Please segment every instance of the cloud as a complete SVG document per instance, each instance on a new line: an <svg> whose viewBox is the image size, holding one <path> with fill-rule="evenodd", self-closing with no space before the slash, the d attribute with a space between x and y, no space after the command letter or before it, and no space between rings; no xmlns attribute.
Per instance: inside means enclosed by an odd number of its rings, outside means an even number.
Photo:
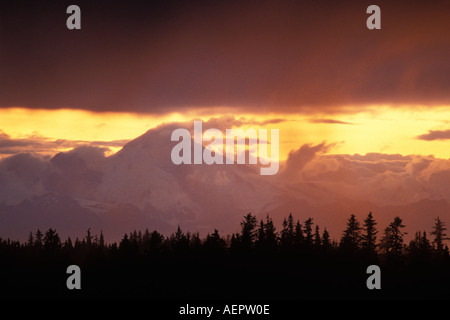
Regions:
<svg viewBox="0 0 450 320"><path fill-rule="evenodd" d="M429 141L440 140L445 140L450 139L450 130L443 130L445 131L437 130L429 130L427 134L423 134L416 137L417 139Z"/></svg>
<svg viewBox="0 0 450 320"><path fill-rule="evenodd" d="M280 175L289 179L295 179L298 173L311 161L315 158L317 154L326 152L334 145L326 145L324 141L323 143L313 146L309 144L306 144L296 150L291 151L288 156L288 158L283 166Z"/></svg>
<svg viewBox="0 0 450 320"><path fill-rule="evenodd" d="M271 124L276 124L284 122L289 121L289 120L281 118L275 118L261 121L253 120L255 119L246 120L243 118L242 118L237 121L241 124L240 125L250 124L251 125L263 126Z"/></svg>
<svg viewBox="0 0 450 320"><path fill-rule="evenodd" d="M281 118L270 119L266 120L259 121L251 118L241 117L237 118L232 115L225 115L223 116L213 117L207 120L202 122L202 127L203 131L213 128L218 129L224 133L228 129L237 128L245 126L251 126L254 130L262 129L266 129L265 126L272 124L276 124L284 122L289 120ZM202 120L197 119L193 119L185 122L169 123L165 123L157 127L160 131L163 127L166 131L168 129L173 130L177 128L184 128L189 130L193 132L194 121L200 121Z"/></svg>
<svg viewBox="0 0 450 320"><path fill-rule="evenodd" d="M342 124L353 125L353 123L347 122L331 119L310 119L309 122L311 123L315 123L332 124Z"/></svg>
<svg viewBox="0 0 450 320"><path fill-rule="evenodd" d="M64 149L70 149L85 146L104 148L106 152L111 147L121 147L126 144L129 140L96 141L74 140L59 139L55 140L36 134L26 136L23 138L12 138L7 134L0 130L0 157L14 154L25 153L29 153L52 156Z"/></svg>
<svg viewBox="0 0 450 320"><path fill-rule="evenodd" d="M450 201L450 196L445 191L448 187L448 174L450 170L450 160L436 158L429 156L410 155L406 156L376 153L363 155L331 154L317 155L303 167L300 175L296 179L297 183L312 185L323 190L329 190L329 197L338 195L350 199L360 201L369 201L381 206L406 204L426 199ZM323 197L318 197L315 201L328 201Z"/></svg>
<svg viewBox="0 0 450 320"><path fill-rule="evenodd" d="M24 147L35 146L39 144L38 142L32 140L24 139L11 139L9 135L0 130L0 149L4 148L6 149L10 149L18 147Z"/></svg>
<svg viewBox="0 0 450 320"><path fill-rule="evenodd" d="M77 3L85 14L81 31L68 34L62 14L68 6L63 2L37 2L25 7L10 1L0 13L0 19L2 26L0 70L1 107L22 106L30 108L78 108L95 111L118 111L156 113L181 112L187 109L227 108L231 111L296 113L339 112L359 112L363 106L377 104L434 106L450 104L450 44L448 40L450 2L446 1L421 2L380 0L376 3L382 8L382 30L368 31L365 25L367 4L353 1L286 1L221 1L207 3L197 0L188 2L132 1L127 6L109 1L96 2L81 0ZM32 39L28 30L34 30Z"/></svg>
<svg viewBox="0 0 450 320"><path fill-rule="evenodd" d="M48 159L28 154L19 154L0 160L0 202L11 203L17 203L36 194L42 193L44 189L42 177L43 179L48 163Z"/></svg>

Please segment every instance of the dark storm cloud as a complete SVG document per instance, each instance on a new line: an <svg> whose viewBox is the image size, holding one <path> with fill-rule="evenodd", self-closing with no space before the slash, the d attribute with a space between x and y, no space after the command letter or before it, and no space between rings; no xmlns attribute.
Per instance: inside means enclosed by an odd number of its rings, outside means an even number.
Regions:
<svg viewBox="0 0 450 320"><path fill-rule="evenodd" d="M450 130L443 130L445 131L437 130L429 130L427 134L424 134L417 136L417 139L429 141L438 140L446 140L450 139Z"/></svg>
<svg viewBox="0 0 450 320"><path fill-rule="evenodd" d="M340 106L372 104L448 104L450 100L450 42L448 34L450 27L450 1L376 1L382 11L382 30L369 31L366 27L366 8L373 2L361 1L150 1L77 1L82 13L82 30L66 30L66 8L72 1L30 1L18 0L0 4L0 107L22 106L32 108L78 108L96 111L130 111L160 113L191 107L230 107L252 112L338 111Z"/></svg>

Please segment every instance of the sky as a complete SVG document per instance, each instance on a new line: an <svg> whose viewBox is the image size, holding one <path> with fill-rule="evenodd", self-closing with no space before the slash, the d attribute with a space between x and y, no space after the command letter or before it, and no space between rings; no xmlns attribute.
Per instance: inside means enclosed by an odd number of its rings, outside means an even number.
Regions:
<svg viewBox="0 0 450 320"><path fill-rule="evenodd" d="M66 8L73 2L41 0L32 2L19 0L0 3L0 160L27 152L49 159L57 154L85 146L96 147L109 157L118 152L125 144L148 131L176 123L193 123L194 119L224 124L231 128L280 129L280 161L291 166L301 148L318 148L311 158L320 157L305 167L315 173L351 162L356 168L360 165L390 165L382 181L408 183L403 174L395 176L397 161L404 161L405 175L416 174L416 163L427 163L427 169L445 172L450 152L450 1L273 1L269 0L225 1L187 0L75 1L81 9L81 30L68 30ZM429 180L433 172L429 172L419 180L440 185L437 189L430 185L426 191L411 191L409 200L442 195L446 172L439 180ZM376 3L381 9L381 30L368 30L366 7ZM380 177L357 176L375 188ZM364 173L354 169L339 174L341 179ZM402 194L402 202L408 201L408 193ZM302 179L313 176L302 172ZM337 176L327 175L331 182ZM376 199L383 200L382 191Z"/></svg>
<svg viewBox="0 0 450 320"><path fill-rule="evenodd" d="M43 144L49 146L48 155L88 140L109 149L110 154L119 150L121 144L164 122L200 119L229 115L261 122L277 119L276 127L280 129L281 157L286 159L289 152L304 143L335 142L334 153L364 154L368 152L433 155L448 158L450 82L450 44L448 32L450 25L450 4L444 1L427 2L423 1L378 2L382 12L382 30L369 30L365 27L367 2L291 1L135 1L128 3L115 1L77 2L81 10L82 30L68 30L65 23L68 16L65 11L70 2L41 1L37 2L16 1L1 4L0 23L0 89L1 157L21 151L26 144L40 145L40 152L47 152Z"/></svg>
<svg viewBox="0 0 450 320"><path fill-rule="evenodd" d="M362 154L371 153L432 155L436 157L446 159L450 157L450 126L447 119L450 119L450 108L444 106L429 108L395 108L387 106L368 106L365 111L330 115L325 113L274 113L270 114L252 113L201 113L196 114L195 109L185 113L149 114L122 112L105 112L101 113L83 110L71 109L50 110L26 108L1 108L0 157L5 157L22 152L30 152L51 156L60 151L66 151L85 144L105 148L108 155L115 153L127 142L154 128L163 123L182 122L198 119L206 121L212 118L225 116L236 120L228 123L230 128L280 129L280 160L286 160L289 152L306 143L319 144L325 141L334 145L328 152L347 154Z"/></svg>

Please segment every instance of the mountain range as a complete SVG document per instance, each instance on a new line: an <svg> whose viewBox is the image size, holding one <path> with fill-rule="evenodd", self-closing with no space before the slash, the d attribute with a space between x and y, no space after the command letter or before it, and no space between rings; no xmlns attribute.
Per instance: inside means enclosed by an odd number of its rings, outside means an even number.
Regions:
<svg viewBox="0 0 450 320"><path fill-rule="evenodd" d="M424 174L434 160L413 172L409 167L428 160L424 158L375 154L363 156L327 155L327 144L317 146L305 145L290 154L288 159L281 164L279 174L272 176L260 176L258 166L245 164L225 165L173 165L170 156L174 143L170 139L171 132L177 127L190 124L164 124L129 142L116 154L105 158L103 149L87 146L59 153L50 158L29 154L18 154L2 160L0 164L0 237L25 240L31 230L55 228L62 237L83 237L88 229L97 234L103 231L106 241L118 241L125 233L135 230L157 230L165 234L173 233L178 225L185 231L198 232L203 236L217 228L224 235L239 231L241 218L250 211L261 218L271 215L279 231L283 219L291 213L302 222L311 216L322 229L327 228L332 238L339 239L350 214L354 213L361 221L372 211L380 229L384 229L396 215L402 217L411 237L416 230L430 231L436 216L448 222L450 207L447 196L436 196L436 175L448 173L446 168ZM431 186L435 188L421 193L410 188L427 189Z"/></svg>

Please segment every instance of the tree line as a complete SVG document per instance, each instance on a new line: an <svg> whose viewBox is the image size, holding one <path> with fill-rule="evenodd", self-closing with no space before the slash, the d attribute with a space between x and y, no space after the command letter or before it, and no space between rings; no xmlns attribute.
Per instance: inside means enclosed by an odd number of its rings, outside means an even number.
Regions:
<svg viewBox="0 0 450 320"><path fill-rule="evenodd" d="M449 257L449 249L446 243L447 237L445 224L439 217L435 218L430 239L425 231L417 231L408 245L405 241L405 236L403 220L398 216L379 234L376 222L371 212L361 223L353 213L347 220L346 226L339 241L332 240L326 228L321 231L320 225L315 225L312 218L308 218L302 224L299 220L295 221L292 214L283 220L281 230L278 231L269 215L259 221L249 212L240 223L241 231L225 237L219 234L217 229L201 238L198 233L184 233L179 226L176 232L167 237L155 230L151 232L147 229L143 232L135 230L125 234L119 242L105 243L103 232L94 236L88 228L85 238L73 240L69 237L63 242L55 229L50 228L44 233L38 229L34 233L30 232L27 241L23 243L9 239L0 239L0 253L17 251L34 255L47 254L55 255L64 253L80 257L84 255L107 255L124 254L131 255L173 254L193 252L205 252L216 255L259 253L284 253L291 252L323 255L332 254L344 256L362 256L366 258L400 260L404 258Z"/></svg>
<svg viewBox="0 0 450 320"><path fill-rule="evenodd" d="M326 228L320 228L311 217L304 221L294 220L293 215L289 213L278 229L269 215L259 220L250 212L240 220L240 231L229 235L221 235L217 229L203 237L197 232L183 232L179 226L174 233L166 236L155 230L134 231L126 233L120 241L106 243L103 231L96 235L89 228L83 238L69 238L63 240L55 229L51 228L44 232L39 229L30 233L26 241L22 242L9 239L0 239L0 282L2 289L0 296L27 298L41 297L46 298L76 297L85 298L115 298L119 297L161 299L249 299L314 299L377 298L386 299L402 297L449 299L448 289L450 282L450 260L445 223L437 216L430 234L419 230L407 244L404 221L398 216L383 229L379 229L374 217L371 212L361 221L354 215L350 215L339 238L332 238ZM74 264L81 268L82 289L75 292L66 288L66 268ZM367 266L377 264L382 270L382 290L367 290Z"/></svg>

